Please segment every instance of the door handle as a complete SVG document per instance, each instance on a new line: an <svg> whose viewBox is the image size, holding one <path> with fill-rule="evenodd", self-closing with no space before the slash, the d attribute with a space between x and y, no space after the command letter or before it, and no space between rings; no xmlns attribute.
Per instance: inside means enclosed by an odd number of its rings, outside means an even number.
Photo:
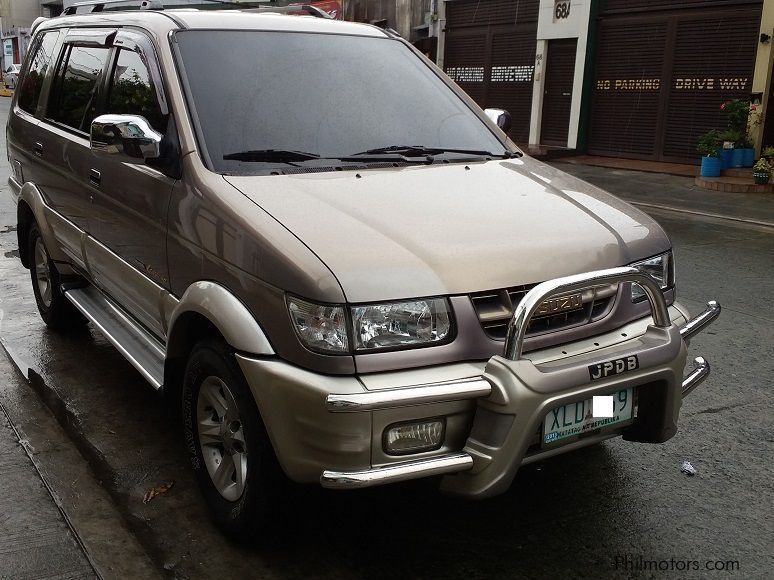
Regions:
<svg viewBox="0 0 774 580"><path fill-rule="evenodd" d="M89 170L89 180L91 184L95 186L99 186L101 182L101 173L97 170L93 168Z"/></svg>
<svg viewBox="0 0 774 580"><path fill-rule="evenodd" d="M35 142L34 145L34 154L39 157L42 157L43 153L43 146L42 142Z"/></svg>

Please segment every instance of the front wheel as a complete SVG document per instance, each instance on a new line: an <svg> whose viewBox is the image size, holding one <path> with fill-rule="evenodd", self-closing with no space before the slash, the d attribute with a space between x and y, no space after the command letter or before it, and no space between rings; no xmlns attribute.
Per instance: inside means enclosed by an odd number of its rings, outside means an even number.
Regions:
<svg viewBox="0 0 774 580"><path fill-rule="evenodd" d="M197 344L190 355L184 376L182 398L182 414L185 442L199 485L216 523L227 532L233 534L259 529L269 515L276 489L282 478L270 441L251 393L231 351L226 344L218 340L208 340Z"/></svg>

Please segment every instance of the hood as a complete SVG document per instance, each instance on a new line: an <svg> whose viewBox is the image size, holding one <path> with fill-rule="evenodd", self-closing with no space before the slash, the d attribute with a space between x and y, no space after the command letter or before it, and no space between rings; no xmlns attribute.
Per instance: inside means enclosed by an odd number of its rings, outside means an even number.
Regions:
<svg viewBox="0 0 774 580"><path fill-rule="evenodd" d="M533 159L524 158L511 160L367 170L260 177L226 176L227 180L286 227L314 252L336 276L349 303L468 293L534 283L571 274L624 265L670 249L669 240L654 220L606 192Z"/></svg>

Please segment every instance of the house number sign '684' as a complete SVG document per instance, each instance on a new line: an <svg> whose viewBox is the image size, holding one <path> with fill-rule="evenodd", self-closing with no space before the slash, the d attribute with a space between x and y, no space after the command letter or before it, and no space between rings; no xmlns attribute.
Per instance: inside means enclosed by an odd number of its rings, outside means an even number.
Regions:
<svg viewBox="0 0 774 580"><path fill-rule="evenodd" d="M569 17L570 13L571 4L570 0L555 0L554 18L555 22L557 20L567 19Z"/></svg>

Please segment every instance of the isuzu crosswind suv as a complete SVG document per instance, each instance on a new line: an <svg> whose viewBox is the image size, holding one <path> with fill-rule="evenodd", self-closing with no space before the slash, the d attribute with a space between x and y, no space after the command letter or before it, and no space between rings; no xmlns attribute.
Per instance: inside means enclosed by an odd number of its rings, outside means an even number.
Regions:
<svg viewBox="0 0 774 580"><path fill-rule="evenodd" d="M7 132L11 191L17 202L20 261L28 268L41 317L52 328L63 331L88 321L107 336L147 381L177 403L191 463L216 522L234 532L253 524L272 502L275 476L342 490L438 476L443 492L481 499L506 491L522 465L619 436L630 441L660 443L675 435L682 399L708 375L709 365L700 357L685 378L688 339L719 315L716 302L694 319L675 300L675 270L670 241L656 221L609 194L525 155L507 137L508 113L482 110L429 60L389 30L316 16L295 16L257 11L138 10L83 12L88 6L38 24L13 102Z"/></svg>

